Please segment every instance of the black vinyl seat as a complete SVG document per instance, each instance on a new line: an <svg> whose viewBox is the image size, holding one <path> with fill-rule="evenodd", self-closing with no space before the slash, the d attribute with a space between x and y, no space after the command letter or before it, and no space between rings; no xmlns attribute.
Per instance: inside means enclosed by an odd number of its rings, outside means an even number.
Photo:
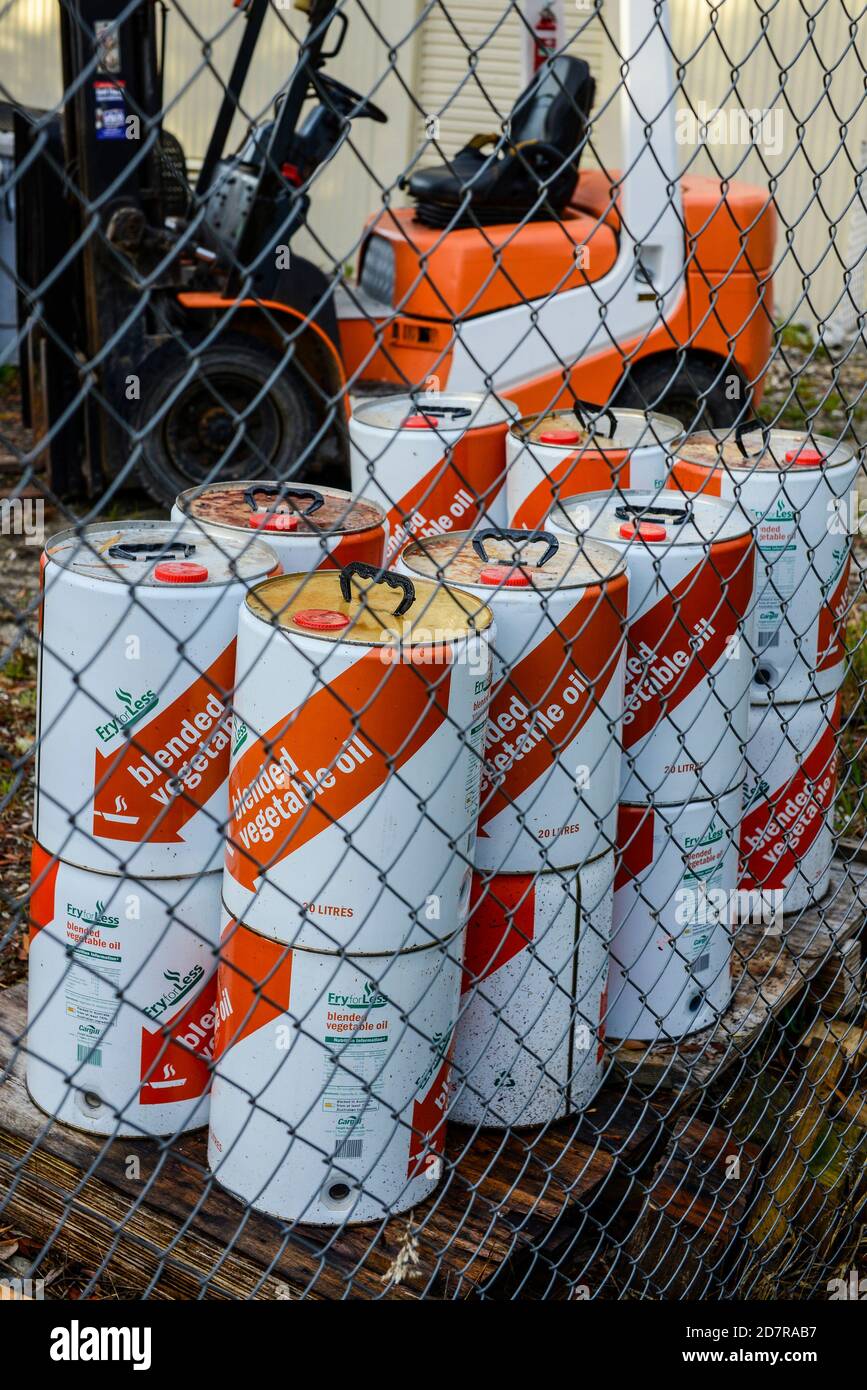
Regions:
<svg viewBox="0 0 867 1390"><path fill-rule="evenodd" d="M512 108L508 136L478 135L448 163L418 170L402 183L417 204L416 215L425 225L457 227L509 223L529 217L533 220L560 217L574 191L595 88L588 64L582 59L562 54L542 67ZM500 145L493 153L483 154L485 145Z"/></svg>

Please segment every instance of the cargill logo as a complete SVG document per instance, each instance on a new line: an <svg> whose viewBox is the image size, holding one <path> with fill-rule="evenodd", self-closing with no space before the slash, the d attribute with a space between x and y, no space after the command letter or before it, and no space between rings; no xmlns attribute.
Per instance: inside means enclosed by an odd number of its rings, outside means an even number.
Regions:
<svg viewBox="0 0 867 1390"><path fill-rule="evenodd" d="M248 727L242 720L237 726L235 739L232 750L233 756L242 747L247 740L248 736Z"/></svg>
<svg viewBox="0 0 867 1390"><path fill-rule="evenodd" d="M385 1007L387 1000L369 981L365 985L361 995L346 995L332 992L328 993L328 1004L340 1007L360 1008L369 1009Z"/></svg>
<svg viewBox="0 0 867 1390"><path fill-rule="evenodd" d="M157 706L159 697L151 690L146 691L136 699L127 691L117 687L114 693L122 708L117 711L112 719L96 727L96 732L102 742L106 743L115 738L120 731L135 723Z"/></svg>
<svg viewBox="0 0 867 1390"><path fill-rule="evenodd" d="M94 910L90 912L73 904L67 902L67 913L70 918L92 926L103 926L113 928L119 927L119 917L106 914L104 902L97 900Z"/></svg>

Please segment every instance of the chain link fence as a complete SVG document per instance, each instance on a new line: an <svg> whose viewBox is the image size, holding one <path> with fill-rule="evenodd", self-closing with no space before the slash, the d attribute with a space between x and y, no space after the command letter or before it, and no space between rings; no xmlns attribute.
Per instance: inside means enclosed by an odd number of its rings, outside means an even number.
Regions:
<svg viewBox="0 0 867 1390"><path fill-rule="evenodd" d="M3 82L2 362L3 528L0 1017L0 1276L11 1293L192 1298L707 1299L857 1297L863 1233L867 1037L861 951L864 896L864 551L859 508L863 423L863 20L835 0L807 9L724 4L701 16L675 3L313 0L306 4L59 0L25 33L20 0L0 9L11 55Z"/></svg>

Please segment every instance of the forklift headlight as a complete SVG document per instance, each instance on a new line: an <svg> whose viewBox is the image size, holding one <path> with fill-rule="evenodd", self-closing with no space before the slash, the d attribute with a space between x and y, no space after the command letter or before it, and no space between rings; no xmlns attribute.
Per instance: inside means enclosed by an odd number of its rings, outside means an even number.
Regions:
<svg viewBox="0 0 867 1390"><path fill-rule="evenodd" d="M393 244L383 237L373 235L368 240L364 255L360 285L363 291L377 301L389 307L393 307L395 290L395 254Z"/></svg>

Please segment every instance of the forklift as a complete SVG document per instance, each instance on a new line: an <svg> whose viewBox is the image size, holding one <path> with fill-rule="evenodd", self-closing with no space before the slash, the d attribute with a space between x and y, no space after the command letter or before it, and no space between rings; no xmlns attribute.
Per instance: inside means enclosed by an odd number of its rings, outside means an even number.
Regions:
<svg viewBox="0 0 867 1390"><path fill-rule="evenodd" d="M547 57L498 133L480 135L450 161L412 167L402 179L411 207L384 206L365 225L356 282L287 251L306 221L319 170L339 153L355 120L386 121L386 112L323 70L343 47L349 24L345 0L295 0L307 21L296 63L268 118L251 128L234 154L225 150L271 0L237 0L241 37L199 176L193 185L179 141L161 124L167 12L159 0L59 0L65 106L57 117L17 113L19 317L26 420L37 434L53 494L99 496L137 477L158 502L170 506L178 492L204 482L261 476L347 484L348 395L437 389L507 393L525 414L568 403L571 397L661 409L691 424L725 425L754 410L771 344L774 213L766 190L676 174L673 74L665 26L648 7L620 0L621 44L634 56L622 81L623 173L580 167L592 133L593 80L583 59L564 54Z"/></svg>

